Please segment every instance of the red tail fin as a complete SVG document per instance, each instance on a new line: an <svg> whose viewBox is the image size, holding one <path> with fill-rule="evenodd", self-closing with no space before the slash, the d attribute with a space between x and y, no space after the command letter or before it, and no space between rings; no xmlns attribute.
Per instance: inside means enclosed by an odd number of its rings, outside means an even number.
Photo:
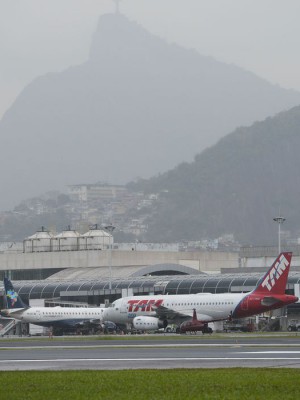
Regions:
<svg viewBox="0 0 300 400"><path fill-rule="evenodd" d="M291 262L292 254L291 252L284 252L279 255L271 267L259 283L257 287L254 291L254 293L266 294L270 295L271 294L284 294L285 292L289 271Z"/></svg>

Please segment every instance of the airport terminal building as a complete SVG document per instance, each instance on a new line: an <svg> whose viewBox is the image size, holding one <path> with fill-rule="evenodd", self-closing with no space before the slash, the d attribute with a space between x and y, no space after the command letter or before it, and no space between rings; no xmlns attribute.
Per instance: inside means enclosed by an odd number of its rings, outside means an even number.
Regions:
<svg viewBox="0 0 300 400"><path fill-rule="evenodd" d="M170 245L115 244L111 235L101 230L92 230L81 236L73 231L67 231L55 236L43 230L17 244L4 247L0 253L0 271L1 281L5 275L12 280L16 290L25 302L48 306L63 305L89 305L97 306L110 303L120 297L147 294L179 294L241 292L249 292L256 286L259 280L277 256L277 248L243 248L239 252L201 251L183 251ZM287 293L299 296L300 278L300 246L293 249L283 249L294 253L287 288ZM300 304L290 305L288 310L281 310L281 314L287 315L287 311L295 319L300 312ZM3 290L0 283L0 308L4 307Z"/></svg>

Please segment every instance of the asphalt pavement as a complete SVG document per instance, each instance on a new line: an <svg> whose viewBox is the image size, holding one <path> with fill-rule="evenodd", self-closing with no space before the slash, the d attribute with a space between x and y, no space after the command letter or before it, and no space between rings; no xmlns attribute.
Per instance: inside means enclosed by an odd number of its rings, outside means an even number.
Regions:
<svg viewBox="0 0 300 400"><path fill-rule="evenodd" d="M9 370L79 370L88 369L99 370L134 369L197 368L256 367L285 367L300 368L300 334L285 336L276 335L264 336L256 335L238 336L218 335L209 337L197 336L188 338L176 335L165 337L155 337L147 335L136 338L121 337L95 338L68 338L42 339L36 338L10 339L0 339L0 371Z"/></svg>

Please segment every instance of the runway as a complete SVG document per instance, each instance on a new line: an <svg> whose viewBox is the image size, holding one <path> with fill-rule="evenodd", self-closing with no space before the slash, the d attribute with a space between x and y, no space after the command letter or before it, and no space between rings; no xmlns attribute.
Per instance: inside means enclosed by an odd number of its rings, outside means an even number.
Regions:
<svg viewBox="0 0 300 400"><path fill-rule="evenodd" d="M159 339L146 337L127 341L122 338L115 340L92 340L88 339L76 340L27 340L13 341L0 340L0 371L9 370L79 370L87 369L100 370L133 369L200 368L257 367L281 367L300 368L300 337L288 338L281 337L267 338L254 337L242 338L231 338L205 339L201 337L187 340L177 336Z"/></svg>

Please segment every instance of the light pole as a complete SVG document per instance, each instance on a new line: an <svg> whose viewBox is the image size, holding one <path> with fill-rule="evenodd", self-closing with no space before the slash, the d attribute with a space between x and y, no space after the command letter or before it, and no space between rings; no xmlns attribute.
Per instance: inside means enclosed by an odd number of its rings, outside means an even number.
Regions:
<svg viewBox="0 0 300 400"><path fill-rule="evenodd" d="M283 218L283 217L279 215L278 217L274 218L273 217L273 221L278 223L278 254L282 253L281 252L281 224L283 224L285 220L285 218Z"/></svg>
<svg viewBox="0 0 300 400"><path fill-rule="evenodd" d="M112 234L115 228L112 224L108 225L103 228L110 234L109 241L109 278L109 289L111 292L112 286L112 238L113 238Z"/></svg>

